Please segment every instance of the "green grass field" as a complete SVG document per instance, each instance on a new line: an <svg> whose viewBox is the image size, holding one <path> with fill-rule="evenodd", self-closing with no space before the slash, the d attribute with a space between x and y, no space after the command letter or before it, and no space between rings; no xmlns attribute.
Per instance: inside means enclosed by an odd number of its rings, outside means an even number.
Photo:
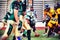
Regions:
<svg viewBox="0 0 60 40"><path fill-rule="evenodd" d="M40 37L34 37L34 33L32 31L31 36L31 40L59 40L58 37L58 36L51 37L47 38L47 34L46 36L42 36L44 32L44 30L37 30L37 31L40 35ZM13 35L10 35L8 39L6 40L12 40L13 39ZM2 30L1 32L0 30L0 37L3 33ZM27 38L23 38L22 40L27 40ZM1 35L1 33L2 33L2 34Z"/></svg>

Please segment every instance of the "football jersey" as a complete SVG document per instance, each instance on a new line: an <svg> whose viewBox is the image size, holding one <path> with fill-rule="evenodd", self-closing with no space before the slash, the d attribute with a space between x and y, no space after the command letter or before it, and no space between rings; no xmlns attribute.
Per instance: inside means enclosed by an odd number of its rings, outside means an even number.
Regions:
<svg viewBox="0 0 60 40"><path fill-rule="evenodd" d="M53 27L54 23L57 27L58 23L58 21L57 14L56 16L51 18L48 24L49 27Z"/></svg>
<svg viewBox="0 0 60 40"><path fill-rule="evenodd" d="M14 9L18 10L18 16L23 15L22 13L23 11L22 4L21 0L20 2L14 1L13 3L12 1L11 8L10 12L11 10L11 15L9 19L10 20L14 20L15 21L14 13Z"/></svg>
<svg viewBox="0 0 60 40"><path fill-rule="evenodd" d="M27 15L27 18L28 16L30 20L35 20L36 18L35 13L36 15L35 11L28 11L26 15Z"/></svg>
<svg viewBox="0 0 60 40"><path fill-rule="evenodd" d="M44 20L49 20L52 16L53 15L49 12L46 12L44 9L44 15L46 15L46 19Z"/></svg>

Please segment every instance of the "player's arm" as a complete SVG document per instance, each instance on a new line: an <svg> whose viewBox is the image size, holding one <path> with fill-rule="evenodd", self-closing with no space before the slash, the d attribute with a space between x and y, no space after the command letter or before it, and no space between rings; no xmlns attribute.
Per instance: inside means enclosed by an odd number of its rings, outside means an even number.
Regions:
<svg viewBox="0 0 60 40"><path fill-rule="evenodd" d="M18 6L16 4L14 8L14 14L15 20L18 24L19 23L18 12Z"/></svg>
<svg viewBox="0 0 60 40"><path fill-rule="evenodd" d="M17 23L19 21L18 16L18 10L14 9L14 16Z"/></svg>
<svg viewBox="0 0 60 40"><path fill-rule="evenodd" d="M45 20L46 16L46 11L44 10L43 16L43 20Z"/></svg>

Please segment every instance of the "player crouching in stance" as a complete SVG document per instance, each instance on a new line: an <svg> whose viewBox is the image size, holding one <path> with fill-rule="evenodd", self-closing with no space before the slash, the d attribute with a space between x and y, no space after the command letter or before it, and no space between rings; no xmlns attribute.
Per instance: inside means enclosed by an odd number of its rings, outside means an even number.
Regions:
<svg viewBox="0 0 60 40"><path fill-rule="evenodd" d="M39 37L40 35L37 33L35 25L37 16L36 13L36 12L31 5L29 12L28 10L26 15L30 18L27 19L30 21L30 25L33 30L33 31L35 35L35 37Z"/></svg>
<svg viewBox="0 0 60 40"><path fill-rule="evenodd" d="M58 23L58 17L54 10L55 9L50 10L51 14L52 12L52 17L49 22L48 25L49 29L47 38L48 37L50 37L53 33L55 28L57 27Z"/></svg>
<svg viewBox="0 0 60 40"><path fill-rule="evenodd" d="M47 25L51 18L51 13L49 12L51 8L50 8L48 4L46 4L45 7L44 12L43 21L46 21L45 30L44 35L46 35L48 31L48 25Z"/></svg>
<svg viewBox="0 0 60 40"><path fill-rule="evenodd" d="M5 36L2 37L2 40L7 40L7 39L11 33L12 31L14 33L16 40L20 40L20 34L18 30L18 25L22 23L21 22L19 19L19 16L21 16L23 11L22 8L22 4L21 0L17 0L17 1L12 2L11 6L12 12L8 20L8 27L9 27L7 31Z"/></svg>

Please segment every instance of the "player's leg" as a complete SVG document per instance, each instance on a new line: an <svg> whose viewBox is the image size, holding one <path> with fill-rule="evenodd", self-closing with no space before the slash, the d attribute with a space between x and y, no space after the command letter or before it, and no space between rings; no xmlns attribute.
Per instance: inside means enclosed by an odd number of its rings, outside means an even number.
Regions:
<svg viewBox="0 0 60 40"><path fill-rule="evenodd" d="M46 34L47 32L48 29L47 28L48 20L46 20L45 32Z"/></svg>
<svg viewBox="0 0 60 40"><path fill-rule="evenodd" d="M26 37L27 31L28 30L23 30L23 37Z"/></svg>
<svg viewBox="0 0 60 40"><path fill-rule="evenodd" d="M31 40L31 28L29 24L29 20L26 20L25 23L25 27L27 31L27 36L28 40Z"/></svg>
<svg viewBox="0 0 60 40"><path fill-rule="evenodd" d="M47 37L50 37L51 33L52 35L53 29L54 28L49 28L48 35Z"/></svg>
<svg viewBox="0 0 60 40"><path fill-rule="evenodd" d="M18 25L16 24L12 27L14 27L14 33L16 40L21 40L20 31L18 29Z"/></svg>
<svg viewBox="0 0 60 40"><path fill-rule="evenodd" d="M8 29L7 27L7 29L4 35L6 35L2 37L2 40L7 40L8 37L11 33L13 28L11 24L10 24Z"/></svg>
<svg viewBox="0 0 60 40"><path fill-rule="evenodd" d="M33 31L35 35L35 37L39 37L40 36L36 30L35 24L36 23L32 24Z"/></svg>
<svg viewBox="0 0 60 40"><path fill-rule="evenodd" d="M31 30L27 30L27 36L28 40L31 40Z"/></svg>
<svg viewBox="0 0 60 40"><path fill-rule="evenodd" d="M58 26L57 31L58 29L57 33L59 34L58 38L60 39L60 26Z"/></svg>

